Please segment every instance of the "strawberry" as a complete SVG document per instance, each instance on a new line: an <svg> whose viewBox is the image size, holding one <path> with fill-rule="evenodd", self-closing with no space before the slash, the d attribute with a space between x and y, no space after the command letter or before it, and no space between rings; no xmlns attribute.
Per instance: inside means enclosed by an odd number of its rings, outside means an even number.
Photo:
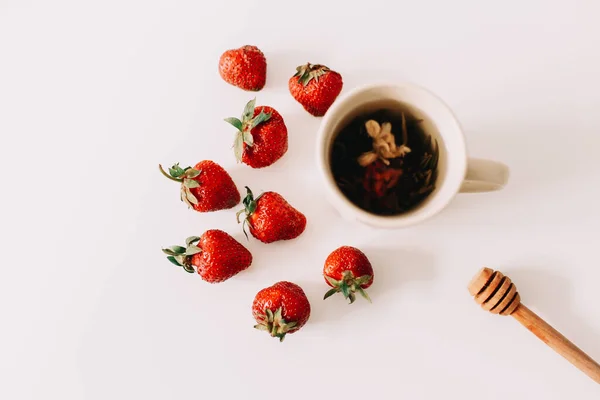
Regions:
<svg viewBox="0 0 600 400"><path fill-rule="evenodd" d="M350 246L342 246L333 251L327 258L325 262L323 272L325 280L332 289L325 294L324 300L336 293L341 292L345 298L349 300L351 305L355 300L355 292L359 292L362 296L370 302L371 301L365 290L372 285L374 276L372 265L364 253L358 249Z"/></svg>
<svg viewBox="0 0 600 400"><path fill-rule="evenodd" d="M201 237L195 236L188 237L186 240L186 247L176 245L162 250L166 255L169 261L178 266L181 266L186 272L193 273L195 266L198 273L204 281L211 283L217 283L222 282L234 276L250 266L253 258L251 253L240 243L227 233L221 230L213 229L205 232Z"/></svg>
<svg viewBox="0 0 600 400"><path fill-rule="evenodd" d="M304 108L307 111L314 116L323 116L335 100L341 91L343 86L342 76L338 73L323 65L307 63L296 68L297 72L289 79L288 84L289 90L294 99L298 101Z"/></svg>
<svg viewBox="0 0 600 400"><path fill-rule="evenodd" d="M244 232L247 236L245 226L248 225L251 234L257 239L264 243L270 243L281 240L288 240L296 238L305 231L306 223L306 217L300 212L290 205L280 194L271 191L263 193L255 199L251 190L246 186L247 194L243 201L245 208L241 210L237 213L238 221L241 214L245 212L247 217L244 220Z"/></svg>
<svg viewBox="0 0 600 400"><path fill-rule="evenodd" d="M291 334L297 331L304 326L310 317L311 307L309 302L302 288L296 284L285 281L280 281L269 287L263 289L258 292L255 297L252 306L252 310L253 316L257 323L254 328L268 332L271 336L279 338L280 342L284 340L286 334Z"/></svg>
<svg viewBox="0 0 600 400"><path fill-rule="evenodd" d="M265 86L266 80L266 72L267 66L266 59L262 51L258 47L251 45L247 45L236 49L231 49L226 51L220 56L219 63L219 73L223 80L228 83L241 89L248 91L259 91Z"/></svg>
<svg viewBox="0 0 600 400"><path fill-rule="evenodd" d="M231 177L223 167L216 163L210 160L205 160L198 162L192 169L191 167L181 168L177 162L169 169L169 173L165 172L160 164L159 169L164 176L176 182L181 183L180 199L190 207L199 212L208 212L226 209L230 209L240 203L241 196Z"/></svg>
<svg viewBox="0 0 600 400"><path fill-rule="evenodd" d="M240 120L234 117L226 118L225 121L231 124L238 130L235 137L234 144L234 152L238 162L242 162L253 168L263 168L271 165L281 158L288 150L288 134L286 125L281 115L274 108L267 106L255 106L256 99L252 99L246 105Z"/></svg>

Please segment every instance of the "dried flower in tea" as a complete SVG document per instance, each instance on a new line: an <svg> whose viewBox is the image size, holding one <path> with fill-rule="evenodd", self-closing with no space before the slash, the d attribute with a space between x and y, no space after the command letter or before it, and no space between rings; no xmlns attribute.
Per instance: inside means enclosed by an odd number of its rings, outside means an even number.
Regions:
<svg viewBox="0 0 600 400"><path fill-rule="evenodd" d="M361 166L365 167L379 159L386 165L390 165L389 159L403 156L412 150L406 145L407 139L406 124L404 114L402 114L402 129L403 145L397 146L395 142L395 137L391 130L391 123L385 122L380 125L376 120L369 120L365 123L365 127L369 135L373 140L373 148L371 151L364 153L358 158L358 162Z"/></svg>

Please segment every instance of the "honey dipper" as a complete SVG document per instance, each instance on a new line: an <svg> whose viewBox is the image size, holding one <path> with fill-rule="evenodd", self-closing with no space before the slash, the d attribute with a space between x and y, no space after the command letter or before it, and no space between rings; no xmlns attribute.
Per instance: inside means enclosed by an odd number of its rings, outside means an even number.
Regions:
<svg viewBox="0 0 600 400"><path fill-rule="evenodd" d="M600 383L600 365L592 359L555 329L521 303L520 295L511 279L500 272L487 268L482 268L473 278L468 286L468 290L478 304L485 310L495 314L513 317L545 343L567 360L598 383Z"/></svg>

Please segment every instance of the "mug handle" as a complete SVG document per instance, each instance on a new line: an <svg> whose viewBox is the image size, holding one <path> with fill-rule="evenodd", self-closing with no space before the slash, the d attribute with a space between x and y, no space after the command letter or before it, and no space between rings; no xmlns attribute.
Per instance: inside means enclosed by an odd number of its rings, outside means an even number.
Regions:
<svg viewBox="0 0 600 400"><path fill-rule="evenodd" d="M509 168L502 163L490 160L473 158L469 158L466 175L462 185L460 189L460 193L477 193L495 191L502 189L508 181L509 173Z"/></svg>

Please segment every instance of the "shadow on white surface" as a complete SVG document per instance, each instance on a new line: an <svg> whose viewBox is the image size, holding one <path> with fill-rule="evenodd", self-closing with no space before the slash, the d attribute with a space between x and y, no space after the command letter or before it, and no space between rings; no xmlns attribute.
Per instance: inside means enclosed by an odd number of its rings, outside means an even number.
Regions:
<svg viewBox="0 0 600 400"><path fill-rule="evenodd" d="M288 142L289 148L285 158L281 159L281 167L287 171L293 171L296 173L302 173L312 177L316 176L316 154L315 150L318 130L321 122L321 118L312 116L302 108L299 103L293 107L294 111L288 111L284 117L286 125L288 129Z"/></svg>
<svg viewBox="0 0 600 400"><path fill-rule="evenodd" d="M566 278L540 268L528 268L518 269L505 270L505 276L509 276L516 286L521 296L522 303L535 312L596 361L600 363L600 334L593 329L588 322L578 314L573 303L574 288L570 281Z"/></svg>
<svg viewBox="0 0 600 400"><path fill-rule="evenodd" d="M531 229L549 224L591 222L589 209L600 200L593 182L597 182L600 177L600 165L597 161L597 149L600 145L600 136L575 131L567 132L550 126L514 119L510 125L515 127L511 130L506 121L500 121L495 125L487 125L477 128L477 132L466 132L469 156L492 159L506 164L510 170L509 181L503 190L488 193L470 194L458 194L446 210L434 219L442 225L479 226L499 226L510 221L516 227ZM548 215L561 215L561 219L552 219ZM551 134L552 140L547 139Z"/></svg>
<svg viewBox="0 0 600 400"><path fill-rule="evenodd" d="M500 122L486 131L485 127L477 129L477 133L465 129L470 157L488 157L507 164L511 172L507 188L513 193L519 194L534 193L549 187L555 187L561 184L571 185L596 176L600 171L597 161L597 149L600 145L600 136L576 131L569 131L567 127L561 128L565 121L556 121L556 127L525 121L514 120L510 122L511 129L506 122Z"/></svg>
<svg viewBox="0 0 600 400"><path fill-rule="evenodd" d="M309 324L314 325L324 323L326 324L333 323L337 320L344 317L346 313L337 312L334 304L339 298L323 300L323 297L325 293L329 288L324 280L300 280L302 279L296 281L297 284L301 286L305 293L311 304L311 314Z"/></svg>
<svg viewBox="0 0 600 400"><path fill-rule="evenodd" d="M435 259L434 255L421 249L409 248L404 248L400 246L398 248L374 247L365 247L363 250L373 265L375 277L373 285L369 289L369 293L374 302L379 297L401 290L402 286L409 285L416 283L422 284L434 280L436 274L435 267Z"/></svg>

